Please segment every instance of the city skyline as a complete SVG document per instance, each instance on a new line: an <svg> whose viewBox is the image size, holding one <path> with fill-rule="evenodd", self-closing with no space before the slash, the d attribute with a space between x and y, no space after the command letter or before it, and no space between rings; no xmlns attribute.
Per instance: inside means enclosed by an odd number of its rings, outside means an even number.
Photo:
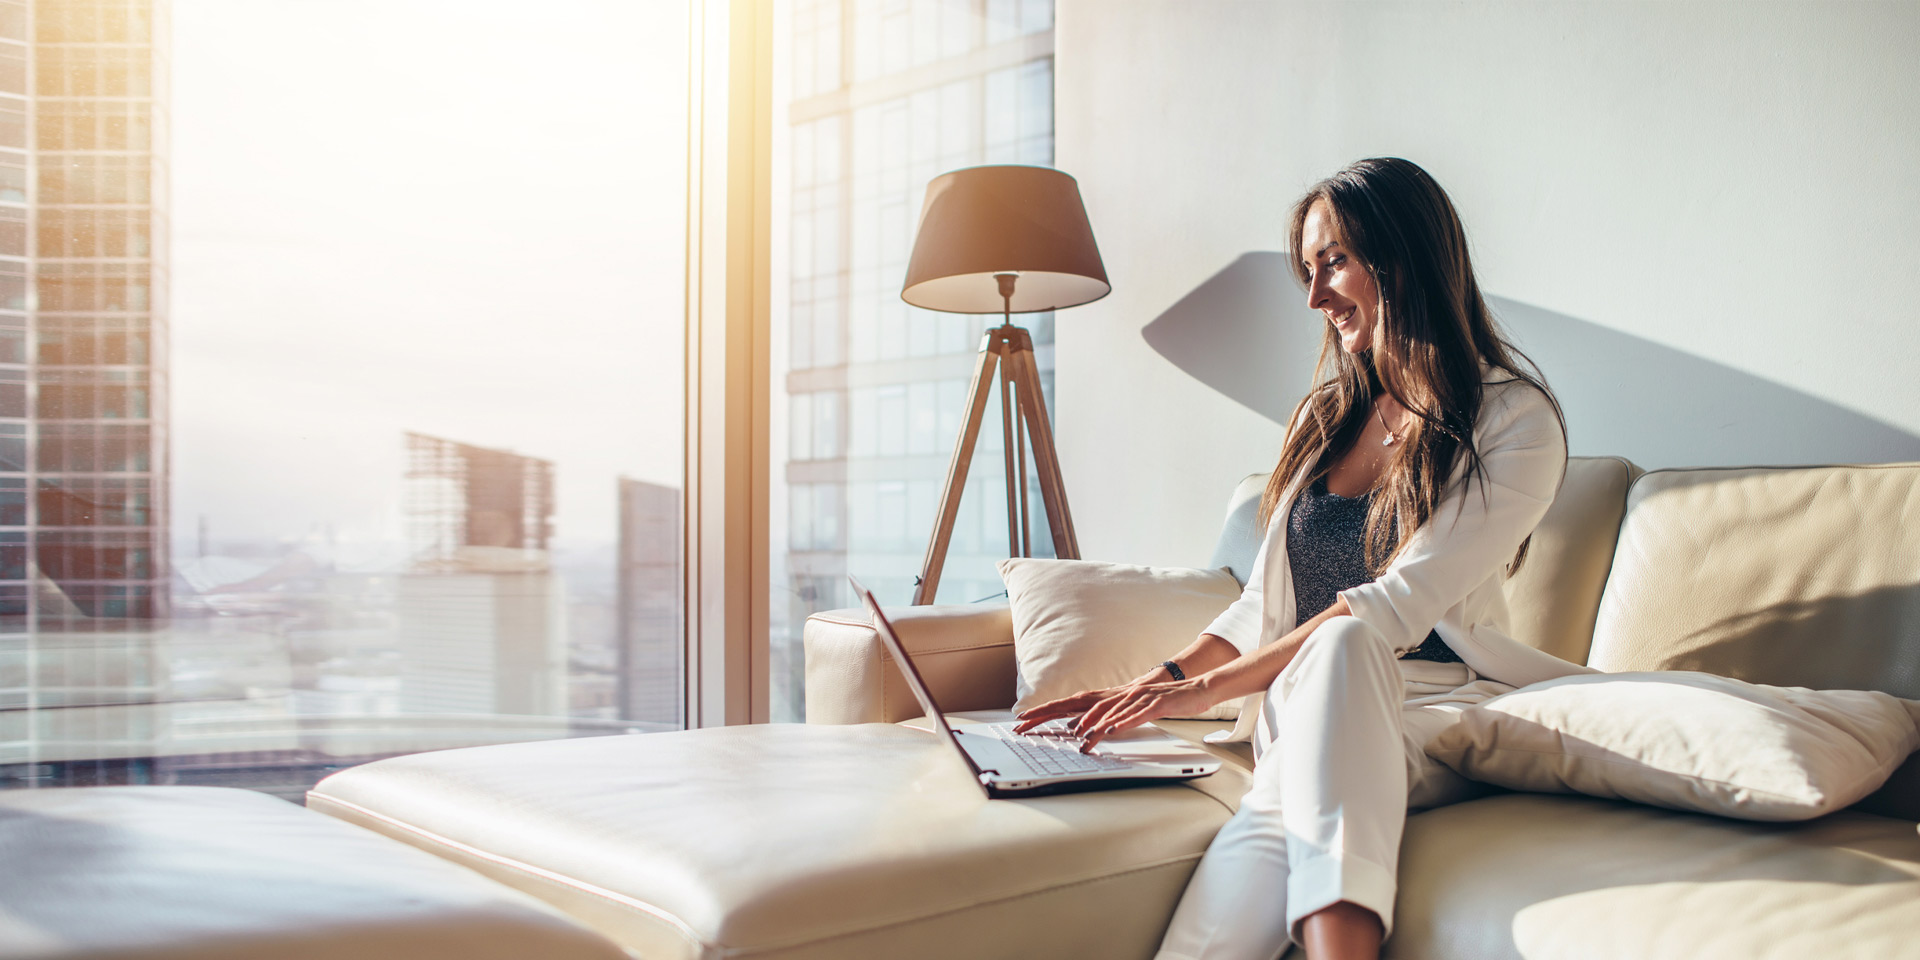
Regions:
<svg viewBox="0 0 1920 960"><path fill-rule="evenodd" d="M648 129L684 129L684 6L562 0L531 23L506 11L409 0L249 3L232 0L0 0L0 33L33 52L18 90L0 88L0 112L34 121L0 152L0 311L21 314L1 343L0 413L0 474L0 529L0 574L37 559L52 579L16 576L14 598L67 616L0 636L0 788L116 783L222 783L295 798L327 769L400 753L480 743L634 732L669 722L627 723L618 700L620 477L680 479L682 144L647 141ZM407 475L422 441L458 452L457 505L436 494L432 468ZM118 39L119 24L153 32L154 55ZM143 77L181 121L171 144L168 111L144 106ZM47 32L63 22L109 34L105 43ZM432 549L408 549L423 530Z"/></svg>

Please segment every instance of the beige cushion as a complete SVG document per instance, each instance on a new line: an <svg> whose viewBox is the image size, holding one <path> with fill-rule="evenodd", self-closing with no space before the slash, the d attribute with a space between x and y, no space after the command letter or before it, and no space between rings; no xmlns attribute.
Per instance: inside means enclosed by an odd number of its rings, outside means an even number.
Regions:
<svg viewBox="0 0 1920 960"><path fill-rule="evenodd" d="M7 867L0 875L0 957L234 960L358 960L405 957L420 960L620 960L625 954L614 944L538 902L438 858L261 793L207 787L110 787L0 792L0 848Z"/></svg>
<svg viewBox="0 0 1920 960"><path fill-rule="evenodd" d="M1590 665L1614 672L1669 669L1706 671L1764 683L1832 689L1879 689L1909 699L1920 698L1920 556L1915 529L1920 516L1920 463L1845 467L1712 469L1650 472L1635 482L1596 625Z"/></svg>
<svg viewBox="0 0 1920 960"><path fill-rule="evenodd" d="M1019 800L987 800L958 757L928 733L888 724L820 725L777 724L482 747L400 757L342 771L319 784L308 797L312 807L427 849L547 900L651 960L748 956L761 960L868 957L1150 957L1194 865L1250 780L1233 765L1195 785L1170 785Z"/></svg>
<svg viewBox="0 0 1920 960"><path fill-rule="evenodd" d="M1728 820L1589 798L1510 794L1432 810L1409 818L1403 841L1395 931L1383 954L1393 960L1583 960L1598 958L1649 960L1873 960L1915 956L1920 939L1920 838L1913 823L1847 811L1804 823L1762 823Z"/></svg>
<svg viewBox="0 0 1920 960"><path fill-rule="evenodd" d="M1123 685L1183 650L1242 593L1242 587L1227 570L1155 567L1077 560L1013 558L997 565L1008 589L1018 670L1015 711L1083 691ZM1199 714L1197 718L1226 719L1238 716L1238 698Z"/></svg>
<svg viewBox="0 0 1920 960"><path fill-rule="evenodd" d="M1566 474L1552 505L1532 536L1528 554L1519 572L1506 582L1509 635L1571 662L1583 663L1587 660L1595 618L1608 575L1630 482L1642 472L1628 461L1616 458L1574 457L1568 461Z"/></svg>
<svg viewBox="0 0 1920 960"><path fill-rule="evenodd" d="M1428 745L1428 752L1470 778L1506 787L1534 791L1585 794L1754 820L1806 820L1854 803L1877 789L1920 743L1920 731L1898 698L1872 691L1819 691L1758 685L1709 674L1680 672L1573 676L1540 683L1473 705Z"/></svg>

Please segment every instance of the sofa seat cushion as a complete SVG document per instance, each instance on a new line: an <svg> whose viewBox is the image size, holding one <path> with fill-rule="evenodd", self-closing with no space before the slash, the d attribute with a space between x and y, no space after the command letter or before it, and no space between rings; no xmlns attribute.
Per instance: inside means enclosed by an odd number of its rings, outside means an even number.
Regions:
<svg viewBox="0 0 1920 960"><path fill-rule="evenodd" d="M434 857L281 800L251 791L198 787L108 787L0 792L0 847L7 865L0 886L0 957L67 958L112 956L123 960L277 958L296 960L391 958L463 960L619 960L620 948L547 906Z"/></svg>
<svg viewBox="0 0 1920 960"><path fill-rule="evenodd" d="M1630 957L1640 960L1859 958L1913 957L1920 934L1920 837L1913 822L1848 811L1796 824L1737 821L1582 797L1505 794L1421 813L1409 819L1402 849L1395 932L1385 956L1429 960L1471 960Z"/></svg>
<svg viewBox="0 0 1920 960"><path fill-rule="evenodd" d="M427 849L547 900L648 958L913 956L917 957L1150 956L1194 865L1231 811L1220 798L1184 784L1018 800L987 800L956 755L927 732L891 724L764 725L482 747L400 757L342 771L309 793L310 806ZM1207 780L1241 779L1245 772L1232 766Z"/></svg>

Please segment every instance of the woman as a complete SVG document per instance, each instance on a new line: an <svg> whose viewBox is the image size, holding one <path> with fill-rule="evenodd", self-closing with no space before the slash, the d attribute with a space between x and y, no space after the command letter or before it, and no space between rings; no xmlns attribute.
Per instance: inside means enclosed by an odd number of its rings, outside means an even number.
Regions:
<svg viewBox="0 0 1920 960"><path fill-rule="evenodd" d="M1412 162L1389 158L1360 161L1316 185L1294 206L1289 233L1300 281L1327 322L1316 385L1297 408L1260 508L1266 534L1242 596L1177 657L1126 686L1081 693L1026 710L1022 728L1071 715L1088 747L1115 733L1160 717L1194 716L1227 699L1265 693L1244 705L1236 736L1253 738L1258 759L1252 787L1191 878L1162 945L1161 958L1274 958L1293 940L1314 959L1377 956L1393 916L1398 849L1407 809L1453 802L1473 788L1423 749L1464 707L1517 686L1588 670L1506 637L1502 582L1522 561L1531 532L1548 509L1566 467L1565 425L1547 387L1497 331L1480 294L1457 213L1439 184Z"/></svg>

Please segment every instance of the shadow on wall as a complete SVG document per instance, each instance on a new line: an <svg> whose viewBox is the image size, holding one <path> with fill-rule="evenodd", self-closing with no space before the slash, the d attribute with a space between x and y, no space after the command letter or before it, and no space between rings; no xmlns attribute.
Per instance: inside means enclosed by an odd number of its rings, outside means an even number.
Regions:
<svg viewBox="0 0 1920 960"><path fill-rule="evenodd" d="M1920 436L1800 391L1704 358L1519 301L1489 295L1489 305L1514 341L1538 364L1561 401L1568 420L1571 454L1623 456L1644 467L1767 465L1920 461ZM1141 332L1148 345L1187 374L1269 419L1284 424L1311 378L1321 339L1319 314L1308 307L1280 252L1246 252L1148 323Z"/></svg>

